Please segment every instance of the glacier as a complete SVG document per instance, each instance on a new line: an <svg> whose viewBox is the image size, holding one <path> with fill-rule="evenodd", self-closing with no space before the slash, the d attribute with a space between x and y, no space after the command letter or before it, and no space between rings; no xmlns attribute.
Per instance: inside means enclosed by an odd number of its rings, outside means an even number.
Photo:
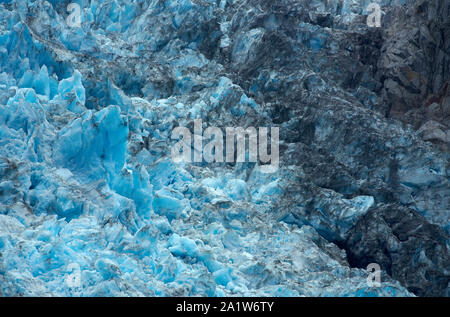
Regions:
<svg viewBox="0 0 450 317"><path fill-rule="evenodd" d="M4 0L0 2L0 296L450 296L450 163L450 107L449 2L445 0L382 0L383 16L381 29L366 26L368 0L109 0ZM171 159L172 131L177 127L192 127L195 119L214 127L278 127L280 131L280 169L266 174L261 163L175 162ZM382 267L380 287L368 282L367 264L377 263ZM71 25L70 3L80 7L80 27ZM433 65L422 62L425 56L433 56Z"/></svg>

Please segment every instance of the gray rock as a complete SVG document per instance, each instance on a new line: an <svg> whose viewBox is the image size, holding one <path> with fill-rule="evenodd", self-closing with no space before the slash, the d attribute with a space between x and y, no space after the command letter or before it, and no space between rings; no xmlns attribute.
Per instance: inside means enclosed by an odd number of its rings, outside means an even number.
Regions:
<svg viewBox="0 0 450 317"><path fill-rule="evenodd" d="M423 216L411 209L390 204L380 206L371 210L359 220L355 227L351 231L345 245L349 262L354 266L366 268L369 263L377 263L393 278L399 281L410 291L419 296L450 296L450 254L448 248L448 235L438 226L430 224Z"/></svg>

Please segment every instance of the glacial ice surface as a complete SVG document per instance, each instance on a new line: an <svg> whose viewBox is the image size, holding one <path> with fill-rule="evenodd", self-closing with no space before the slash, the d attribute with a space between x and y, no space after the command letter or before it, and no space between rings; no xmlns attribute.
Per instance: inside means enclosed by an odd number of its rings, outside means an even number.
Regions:
<svg viewBox="0 0 450 317"><path fill-rule="evenodd" d="M274 16L264 25L241 33L230 40L239 22L218 14L242 1L170 0L165 1L79 0L82 10L81 28L71 28L66 22L68 1L12 0L0 2L0 294L4 296L294 296L412 296L410 292L383 272L382 287L369 286L365 268L350 268L344 251L332 242L344 240L348 231L376 202L371 195L346 196L331 189L322 189L312 214L297 214L279 209L279 201L285 199L290 183L303 178L303 172L284 163L275 174L262 173L258 164L196 164L174 163L170 158L171 132L178 125L185 126L195 118L208 122L211 115L224 125L258 117L264 120L271 114L224 71L224 66L207 53L213 45L230 50L231 69L239 69L255 59L252 52L266 34L279 23ZM299 34L299 46L305 40L312 50L320 50L327 35ZM345 0L340 14L350 20L361 13L362 3ZM255 81L250 91L282 89L274 72L268 76L263 88ZM434 177L420 175L420 182L433 183ZM344 153L334 153L338 159ZM301 209L302 199L296 202Z"/></svg>

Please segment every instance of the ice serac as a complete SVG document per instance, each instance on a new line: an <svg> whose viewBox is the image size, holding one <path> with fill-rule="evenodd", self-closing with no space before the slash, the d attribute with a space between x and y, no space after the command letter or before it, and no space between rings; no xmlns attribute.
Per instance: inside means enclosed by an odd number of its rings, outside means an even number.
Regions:
<svg viewBox="0 0 450 317"><path fill-rule="evenodd" d="M0 296L449 296L450 187L449 182L449 29L445 19L449 16L450 2L445 0L382 0L381 28L367 27L368 1L362 0L205 0L129 1L79 0L81 23L77 28L68 22L70 1L42 0L0 0ZM182 126L192 130L195 118L212 127L276 127L280 130L280 169L266 174L259 163L176 163L171 159L172 129ZM368 282L367 264L378 263L382 270L380 288Z"/></svg>

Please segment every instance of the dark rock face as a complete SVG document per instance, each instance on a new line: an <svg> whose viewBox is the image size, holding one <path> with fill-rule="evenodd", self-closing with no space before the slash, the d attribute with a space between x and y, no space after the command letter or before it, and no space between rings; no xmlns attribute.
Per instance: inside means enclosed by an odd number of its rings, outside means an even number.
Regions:
<svg viewBox="0 0 450 317"><path fill-rule="evenodd" d="M285 164L299 167L305 173L287 186L286 195L278 206L283 212L280 220L299 225L312 225L326 238L344 247L349 255L350 265L365 267L372 262L380 263L389 274L418 296L448 296L449 267L448 236L449 207L448 156L449 133L447 109L450 73L449 36L450 32L448 20L450 1L432 1L412 1L405 5L387 7L380 29L365 28L363 17L344 22L333 5L323 7L325 12L318 12L304 1L249 1L242 5L246 8L259 8L259 14L251 15L237 12L232 20L231 30L234 47L228 52L222 51L223 61L230 60L233 79L260 103L265 105L273 123L287 128L282 138L285 142L283 157ZM332 216L337 214L334 208L345 210L344 206L337 206L328 189L350 198L360 195L371 195L381 207L373 208L349 233L341 232L345 226ZM436 150L436 161L423 168L423 155ZM249 44L244 56L233 53L242 41ZM417 133L409 132L396 121L385 117L398 119L413 126ZM432 151L420 138L438 145ZM436 225L444 226L447 232Z"/></svg>
<svg viewBox="0 0 450 317"><path fill-rule="evenodd" d="M411 1L403 6L387 6L381 29L367 28L364 15L345 20L340 5L318 2L313 4L303 1L245 1L233 15L229 34L232 44L229 49L221 51L222 61L235 82L266 109L270 117L268 123L281 126L282 139L290 150L283 154L287 165L292 163L305 169L305 178L322 187L330 188L349 197L359 194L374 195L376 202L387 203L398 202L402 205L410 206L425 215L432 222L447 227L450 202L448 195L448 158L446 116L440 116L447 100L442 95L429 111L434 120L421 127L426 117L420 117L420 123L415 123L414 107L433 92L446 95L448 75L448 23L445 19L449 1ZM423 75L417 84L426 86L410 88L415 82L412 77L402 85L398 84L398 78L406 77L398 72L406 71ZM399 118L419 130L416 134L397 121L385 117ZM419 30L423 36L418 39L412 36L411 30ZM432 148L420 139L434 142L440 146ZM237 48L244 42L248 46L237 55ZM404 108L399 116L395 113L399 102ZM430 161L422 159L430 152L436 152ZM395 82L396 92L388 87ZM364 9L357 6L355 12ZM442 68L436 72L437 65Z"/></svg>
<svg viewBox="0 0 450 317"><path fill-rule="evenodd" d="M450 76L450 57L449 53L450 43L448 36L450 26L448 18L450 14L450 2L441 0L425 1L413 1L409 6L392 8L386 15L384 21L387 27L383 29L383 44L380 58L378 62L378 69L380 77L384 77L383 86L386 103L390 105L390 115L398 116L412 109L424 106L428 106L431 99L437 98L438 102L442 102L442 98L447 92L447 87Z"/></svg>
<svg viewBox="0 0 450 317"><path fill-rule="evenodd" d="M378 263L390 276L399 281L412 292L419 296L449 296L450 269L450 259L448 247L448 236L439 226L430 224L426 219L415 211L411 209L394 205L384 205L372 209L358 221L355 227L351 230L345 243L345 247L347 251L349 263L354 266L365 267L370 263Z"/></svg>
<svg viewBox="0 0 450 317"><path fill-rule="evenodd" d="M449 111L448 107L450 92L449 82L450 78L450 19L450 2L445 0L422 1L413 1L409 6L392 8L388 12L383 20L387 26L383 31L383 43L380 56L377 65L378 70L377 75L383 86L382 93L385 103L388 107L387 115L397 118L412 125L423 139L437 144L448 152L448 147L450 140Z"/></svg>

